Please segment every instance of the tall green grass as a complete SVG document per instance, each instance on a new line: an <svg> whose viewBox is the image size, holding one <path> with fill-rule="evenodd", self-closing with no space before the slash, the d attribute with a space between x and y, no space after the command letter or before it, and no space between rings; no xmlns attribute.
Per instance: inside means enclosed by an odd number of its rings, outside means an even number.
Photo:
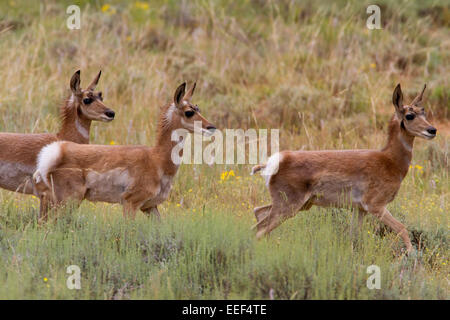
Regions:
<svg viewBox="0 0 450 320"><path fill-rule="evenodd" d="M439 134L433 141L416 140L412 166L396 198L388 207L394 216L406 224L417 253L406 258L400 239L369 216L358 234L350 235L352 220L349 210L318 209L302 212L276 229L268 239L257 242L250 228L255 222L252 211L253 207L268 203L270 198L260 176L249 176L250 165L181 166L168 202L161 205L162 222L154 222L139 214L135 221L124 220L119 205L84 203L81 207L62 210L59 219L42 226L36 224L38 201L29 197L0 190L0 298L169 299L234 299L448 299L449 249L448 239L449 185L448 173L449 95L448 1L380 1L382 30L369 31L365 26L369 1L181 1L52 1L34 2L16 0L0 2L0 132L56 132L58 125L57 108L67 94L70 76L81 67L82 86L90 82L99 69L104 70L99 85L105 96L104 103L117 112L116 120L108 124L93 124L91 142L102 144L153 144L159 107L168 101L179 83L198 81L194 99L205 116L219 128L279 128L281 149L381 148L386 138L386 125L393 112L391 97L394 86L400 81L408 102L427 82L424 105ZM66 28L66 7L74 2L82 8L82 30L73 32ZM79 265L82 273L81 290L68 290L66 268L71 264ZM366 287L367 267L373 263L381 268L381 290L370 290Z"/></svg>
<svg viewBox="0 0 450 320"><path fill-rule="evenodd" d="M268 239L257 242L249 229L253 221L248 217L240 218L227 212L208 209L199 213L187 215L179 209L166 214L160 223L140 216L134 221L124 221L117 207L107 207L100 213L89 205L84 205L80 208L60 213L58 221L39 227L33 219L19 219L20 213L15 210L7 214L16 216L2 230L0 236L0 279L1 283L0 296L4 298L101 299L143 298L150 299L374 299L447 299L446 275L437 273L433 278L426 272L430 265L423 255L410 258L393 251L394 234L384 237L374 234L374 225L367 221L357 235L349 236L350 218L344 211L311 210L288 222ZM68 290L66 268L70 265L78 265L82 271L81 290ZM369 290L366 285L368 266L374 264L381 268L381 290Z"/></svg>

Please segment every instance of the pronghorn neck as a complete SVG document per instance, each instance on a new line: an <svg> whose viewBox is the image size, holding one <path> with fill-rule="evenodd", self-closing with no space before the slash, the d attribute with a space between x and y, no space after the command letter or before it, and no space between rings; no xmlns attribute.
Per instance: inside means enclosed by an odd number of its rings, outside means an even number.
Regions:
<svg viewBox="0 0 450 320"><path fill-rule="evenodd" d="M175 175L178 169L179 165L176 165L172 160L172 151L175 146L180 142L176 141L172 141L172 132L180 127L176 124L180 121L174 117L176 117L176 106L173 104L169 104L161 109L160 117L158 123L157 136L155 148L156 152L160 155L161 166L163 170L164 174L172 176Z"/></svg>
<svg viewBox="0 0 450 320"><path fill-rule="evenodd" d="M73 94L71 96L65 103L61 109L60 114L62 124L60 130L57 135L58 139L63 140L67 140L82 144L88 144L89 140L91 121L84 116L79 109L79 105Z"/></svg>
<svg viewBox="0 0 450 320"><path fill-rule="evenodd" d="M412 159L412 153L414 141L414 136L409 134L406 130L402 122L394 115L389 124L388 135L388 141L385 147L382 151L386 153L394 162L398 167L403 176L406 175Z"/></svg>

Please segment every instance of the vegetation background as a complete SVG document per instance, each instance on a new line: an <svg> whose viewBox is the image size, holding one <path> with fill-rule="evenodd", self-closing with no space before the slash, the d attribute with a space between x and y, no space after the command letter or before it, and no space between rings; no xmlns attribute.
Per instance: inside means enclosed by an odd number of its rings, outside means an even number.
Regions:
<svg viewBox="0 0 450 320"><path fill-rule="evenodd" d="M427 83L424 105L439 134L433 141L416 140L413 163L396 199L389 206L389 211L407 225L417 251L413 257L404 257L402 240L368 216L358 237L349 237L352 216L349 210L314 208L298 215L275 230L269 239L256 242L250 227L254 222L252 207L268 203L269 196L261 177L249 175L251 165L183 165L178 174L169 200L160 207L162 220L159 224L139 214L135 221L123 220L120 205L85 203L78 209L67 208L56 222L39 227L36 222L39 202L35 198L0 190L0 298L111 299L449 299L448 199L449 195L448 162L450 117L449 54L450 2L445 0L376 1L381 9L381 30L366 29L367 8L373 1L282 1L259 0L229 1L49 1L4 0L0 5L0 132L56 132L59 126L58 107L68 94L69 80L74 71L81 69L82 84L86 85L101 68L103 73L99 86L105 97L105 103L116 111L116 120L109 124L95 123L91 132L92 143L101 144L154 144L159 107L170 100L177 85L184 81L198 81L194 99L206 117L220 128L280 128L281 149L305 149L381 148L386 140L386 126L393 112L391 97L395 85L400 82L409 101ZM71 3L81 6L81 30L68 30L66 9ZM70 264L81 267L81 290L68 290L66 269ZM366 285L368 265L381 267L381 290L369 290Z"/></svg>

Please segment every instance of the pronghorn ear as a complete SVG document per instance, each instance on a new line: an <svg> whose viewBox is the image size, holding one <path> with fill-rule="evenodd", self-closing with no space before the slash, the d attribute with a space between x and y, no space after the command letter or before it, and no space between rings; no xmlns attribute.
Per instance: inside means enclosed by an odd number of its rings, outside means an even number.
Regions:
<svg viewBox="0 0 450 320"><path fill-rule="evenodd" d="M76 95L80 94L81 93L80 84L80 70L79 70L75 72L70 81L70 87L72 92Z"/></svg>
<svg viewBox="0 0 450 320"><path fill-rule="evenodd" d="M91 91L95 91L94 90L97 85L101 75L101 70L100 70L96 77L95 77L91 83L87 88L87 90Z"/></svg>
<svg viewBox="0 0 450 320"><path fill-rule="evenodd" d="M184 81L176 90L174 96L174 102L175 106L179 107L179 108L181 107L181 103L185 94L186 83Z"/></svg>
<svg viewBox="0 0 450 320"><path fill-rule="evenodd" d="M398 115L403 115L404 111L403 104L403 96L400 84L398 84L394 90L392 100L395 107L396 111Z"/></svg>
<svg viewBox="0 0 450 320"><path fill-rule="evenodd" d="M190 101L195 90L196 86L196 82L195 81L191 89L185 94L184 99L185 100Z"/></svg>
<svg viewBox="0 0 450 320"><path fill-rule="evenodd" d="M421 93L415 97L411 104L416 106L420 103L422 102L423 94L426 88L426 84L425 83L423 89Z"/></svg>

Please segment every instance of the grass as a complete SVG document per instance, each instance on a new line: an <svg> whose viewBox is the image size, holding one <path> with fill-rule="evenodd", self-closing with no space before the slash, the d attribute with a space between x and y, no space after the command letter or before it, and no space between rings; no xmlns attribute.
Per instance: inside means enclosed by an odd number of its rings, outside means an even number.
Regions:
<svg viewBox="0 0 450 320"><path fill-rule="evenodd" d="M109 124L95 124L90 136L94 144L154 144L158 108L168 100L179 82L198 80L194 99L206 117L219 128L279 128L281 149L381 148L385 140L387 122L394 110L390 100L395 83L401 82L404 91L410 99L427 83L424 105L439 134L433 141L416 140L412 166L396 198L387 208L407 226L417 252L416 256L404 257L402 240L368 216L357 236L350 236L351 213L347 210L313 208L284 223L267 240L256 241L250 227L254 224L253 207L268 203L269 197L262 178L249 176L250 165L183 165L178 173L169 200L161 206L162 221L158 223L139 215L135 221L123 220L120 206L86 202L78 209L66 208L57 221L40 227L36 223L38 200L30 197L0 190L0 299L56 299L449 299L448 194L449 74L449 7L447 1L402 1L395 3L380 1L382 30L369 31L365 26L367 1L350 1L297 3L289 1L189 1L181 2L57 1L29 2L16 0L0 2L0 70L0 131L25 132L55 132L58 127L57 108L67 93L70 76L81 67L82 86L88 84L101 67L103 74L99 86L105 97L105 103L117 112L116 120ZM74 2L82 7L82 30L72 32L65 27L65 8ZM381 290L368 290L366 268L373 263L381 268ZM81 267L81 290L68 290L66 268L74 264Z"/></svg>

